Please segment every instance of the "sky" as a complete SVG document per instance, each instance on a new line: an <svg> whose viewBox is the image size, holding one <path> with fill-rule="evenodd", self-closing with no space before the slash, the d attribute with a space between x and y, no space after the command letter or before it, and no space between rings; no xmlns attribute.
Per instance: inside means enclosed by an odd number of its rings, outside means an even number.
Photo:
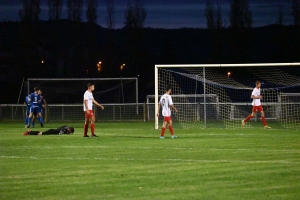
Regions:
<svg viewBox="0 0 300 200"><path fill-rule="evenodd" d="M145 21L145 27L170 29L187 27L192 28L206 28L206 19L204 15L207 0L144 0L144 6L147 11L147 17ZM292 0L249 0L250 8L253 14L253 26L256 27L263 26L276 23L279 15L279 7L281 7L283 12L283 24L288 25L293 24L293 20L291 12L291 4ZM18 11L22 6L22 0L0 0L0 21L19 21ZM124 14L128 0L115 0L115 28L122 28L124 25ZM222 12L223 24L225 27L229 26L229 13L230 9L228 0L210 0L215 4L219 3L222 7ZM106 13L105 0L98 0L98 18L97 23L103 27L106 27ZM40 17L43 21L48 19L48 11L47 0L40 0L41 4L41 12ZM65 4L66 0L63 0L64 4L62 14L62 18L67 18L67 9ZM84 5L83 17L83 21L86 21L85 12L86 8Z"/></svg>

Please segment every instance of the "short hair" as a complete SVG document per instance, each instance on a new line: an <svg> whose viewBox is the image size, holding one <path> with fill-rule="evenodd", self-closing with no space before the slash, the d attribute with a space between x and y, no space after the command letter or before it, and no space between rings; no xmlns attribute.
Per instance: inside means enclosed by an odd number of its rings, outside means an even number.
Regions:
<svg viewBox="0 0 300 200"><path fill-rule="evenodd" d="M39 91L41 89L38 87L34 87L34 91Z"/></svg>
<svg viewBox="0 0 300 200"><path fill-rule="evenodd" d="M254 83L256 83L256 85L261 83L262 82L258 80Z"/></svg>
<svg viewBox="0 0 300 200"><path fill-rule="evenodd" d="M94 85L93 83L88 83L87 86L88 88Z"/></svg>
<svg viewBox="0 0 300 200"><path fill-rule="evenodd" d="M69 128L71 131L71 133L74 133L75 129L73 127L69 127Z"/></svg>
<svg viewBox="0 0 300 200"><path fill-rule="evenodd" d="M171 90L171 86L167 86L165 89L166 92L170 90Z"/></svg>

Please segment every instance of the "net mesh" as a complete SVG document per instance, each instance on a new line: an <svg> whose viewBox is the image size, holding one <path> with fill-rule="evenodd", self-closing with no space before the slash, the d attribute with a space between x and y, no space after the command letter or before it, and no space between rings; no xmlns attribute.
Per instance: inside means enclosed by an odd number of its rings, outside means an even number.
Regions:
<svg viewBox="0 0 300 200"><path fill-rule="evenodd" d="M95 80L89 81L90 80L71 79L73 80L63 79L39 80L29 79L29 84L26 88L26 94L29 87L29 92L32 92L33 88L37 86L42 89L43 95L48 103L53 104L58 104L83 103L83 95L87 88L87 83L91 82L95 85L95 89L93 93L94 99L100 103L132 103L136 102L136 82L135 78L130 79L123 79L113 80L115 79L107 80Z"/></svg>
<svg viewBox="0 0 300 200"><path fill-rule="evenodd" d="M266 118L269 123L273 124L278 128L300 128L300 71L298 67L292 66L228 67L229 68L191 67L167 68L158 67L158 91L160 96L165 93L165 87L169 85L172 87L173 102L180 112L173 113L173 117L178 121L183 128L201 128L208 127L237 128L242 128L241 121L251 113L252 104L251 94L255 86L255 81L258 80L262 81L261 94L263 97L262 102ZM245 128L250 128L262 126L259 113L255 118L246 123ZM207 94L205 100L203 94Z"/></svg>

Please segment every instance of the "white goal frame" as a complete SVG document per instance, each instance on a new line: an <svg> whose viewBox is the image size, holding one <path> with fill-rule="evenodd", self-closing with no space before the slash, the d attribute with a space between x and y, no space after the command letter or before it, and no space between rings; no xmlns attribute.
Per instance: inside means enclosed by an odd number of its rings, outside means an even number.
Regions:
<svg viewBox="0 0 300 200"><path fill-rule="evenodd" d="M135 102L137 106L136 111L137 115L138 113L138 78L136 77L130 77L128 78L28 78L27 81L27 89L29 94L30 92L30 81L106 81L119 80L123 85L122 81L125 80L131 80L135 81L135 97L136 102ZM122 89L123 91L123 88Z"/></svg>
<svg viewBox="0 0 300 200"><path fill-rule="evenodd" d="M262 66L267 67L267 66L271 67L278 66L300 66L300 62L293 62L291 63L257 63L237 64L189 64L169 65L155 65L154 70L155 70L154 75L155 73L155 115L158 111L158 100L159 96L158 91L158 69L161 68L182 68L186 67L187 68L193 68L202 67L203 69L203 74L204 92L203 96L206 97L206 95L205 91L206 91L205 85L206 80L205 75L205 68L214 68L219 67L217 68L232 67L257 67ZM206 129L206 98L205 97L204 99L204 126ZM155 129L158 129L158 117L155 116Z"/></svg>

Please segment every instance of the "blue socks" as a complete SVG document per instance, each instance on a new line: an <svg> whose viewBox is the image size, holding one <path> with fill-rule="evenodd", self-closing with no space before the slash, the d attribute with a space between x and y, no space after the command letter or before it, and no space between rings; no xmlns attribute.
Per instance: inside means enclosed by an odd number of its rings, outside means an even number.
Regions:
<svg viewBox="0 0 300 200"><path fill-rule="evenodd" d="M41 118L40 116L38 119L40 123L44 123L43 120L42 116Z"/></svg>

